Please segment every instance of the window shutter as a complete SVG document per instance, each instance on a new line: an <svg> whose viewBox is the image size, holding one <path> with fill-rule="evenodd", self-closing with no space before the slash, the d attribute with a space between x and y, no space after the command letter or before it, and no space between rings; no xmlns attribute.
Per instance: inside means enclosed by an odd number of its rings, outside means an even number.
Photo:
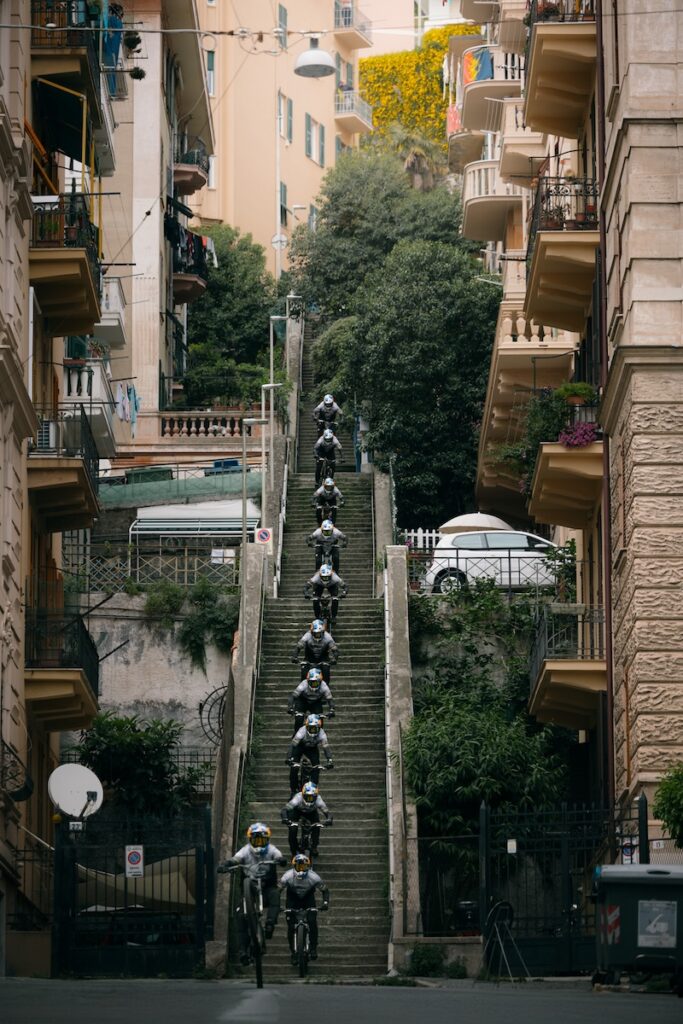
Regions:
<svg viewBox="0 0 683 1024"><path fill-rule="evenodd" d="M311 115L306 112L305 119L305 155L308 157L312 157L312 130Z"/></svg>
<svg viewBox="0 0 683 1024"><path fill-rule="evenodd" d="M280 30L280 47L283 49L287 49L288 44L287 37L287 25L288 15L286 7L280 3L278 6L278 26Z"/></svg>
<svg viewBox="0 0 683 1024"><path fill-rule="evenodd" d="M290 144L293 140L293 101L288 98L287 101L287 123L286 136Z"/></svg>
<svg viewBox="0 0 683 1024"><path fill-rule="evenodd" d="M281 225L286 226L287 222L287 187L284 182L280 182L280 219Z"/></svg>
<svg viewBox="0 0 683 1024"><path fill-rule="evenodd" d="M342 79L342 59L339 53L335 54L336 74L336 84L338 88L341 85Z"/></svg>
<svg viewBox="0 0 683 1024"><path fill-rule="evenodd" d="M319 163L321 167L325 167L325 127L321 124L319 127Z"/></svg>

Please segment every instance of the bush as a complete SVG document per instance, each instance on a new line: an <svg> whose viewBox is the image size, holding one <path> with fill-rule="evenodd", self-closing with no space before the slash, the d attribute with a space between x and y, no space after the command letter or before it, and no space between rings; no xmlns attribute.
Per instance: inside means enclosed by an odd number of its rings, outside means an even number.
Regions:
<svg viewBox="0 0 683 1024"><path fill-rule="evenodd" d="M468 977L467 967L463 958L459 957L453 961L446 964L444 972L446 977L454 979L464 979Z"/></svg>
<svg viewBox="0 0 683 1024"><path fill-rule="evenodd" d="M659 785L653 805L653 812L656 818L660 819L669 833L677 847L683 848L683 763L678 763L665 774Z"/></svg>
<svg viewBox="0 0 683 1024"><path fill-rule="evenodd" d="M407 974L412 977L429 977L442 976L444 972L445 949L438 945L421 944L413 947L410 954L406 970Z"/></svg>

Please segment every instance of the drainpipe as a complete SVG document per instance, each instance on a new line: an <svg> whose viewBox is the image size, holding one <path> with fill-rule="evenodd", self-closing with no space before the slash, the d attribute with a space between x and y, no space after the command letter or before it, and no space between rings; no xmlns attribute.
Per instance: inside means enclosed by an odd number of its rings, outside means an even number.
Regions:
<svg viewBox="0 0 683 1024"><path fill-rule="evenodd" d="M602 21L603 13L602 0L596 0L596 44L597 54L596 87L598 170L600 184L599 251L599 289L600 301L599 316L600 360L601 364L600 383L603 395L607 383L608 375L606 255L606 223L603 188L606 180L605 107L605 76ZM610 444L609 438L605 433L603 443L602 523L602 546L605 611L605 628L607 739L607 796L610 807L614 803L615 795L613 672L612 625L611 546Z"/></svg>

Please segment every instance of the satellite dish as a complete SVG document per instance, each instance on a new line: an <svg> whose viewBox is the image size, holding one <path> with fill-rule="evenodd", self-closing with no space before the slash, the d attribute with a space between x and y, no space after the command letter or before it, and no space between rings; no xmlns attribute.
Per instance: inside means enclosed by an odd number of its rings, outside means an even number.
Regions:
<svg viewBox="0 0 683 1024"><path fill-rule="evenodd" d="M95 773L83 765L70 763L61 765L52 772L48 780L48 793L57 810L72 817L80 819L88 817L100 809L103 801L103 787Z"/></svg>

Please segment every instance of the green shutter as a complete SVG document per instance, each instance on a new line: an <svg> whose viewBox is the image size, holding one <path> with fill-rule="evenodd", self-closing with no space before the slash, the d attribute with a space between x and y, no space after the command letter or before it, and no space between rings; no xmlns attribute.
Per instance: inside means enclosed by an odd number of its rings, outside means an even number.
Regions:
<svg viewBox="0 0 683 1024"><path fill-rule="evenodd" d="M306 112L305 119L305 155L308 157L312 157L312 128L311 115Z"/></svg>
<svg viewBox="0 0 683 1024"><path fill-rule="evenodd" d="M280 3L278 6L278 26L281 31L280 34L280 45L282 49L287 49L288 44L287 39L287 22L288 16L286 7Z"/></svg>
<svg viewBox="0 0 683 1024"><path fill-rule="evenodd" d="M287 123L286 136L290 144L293 140L293 101L288 98L287 101Z"/></svg>
<svg viewBox="0 0 683 1024"><path fill-rule="evenodd" d="M319 163L321 167L325 167L325 130L324 125L320 124L319 127Z"/></svg>
<svg viewBox="0 0 683 1024"><path fill-rule="evenodd" d="M354 67L352 63L348 62L346 64L346 84L353 89L354 87Z"/></svg>
<svg viewBox="0 0 683 1024"><path fill-rule="evenodd" d="M341 85L342 79L342 59L338 52L335 57L336 71L336 84L338 88Z"/></svg>
<svg viewBox="0 0 683 1024"><path fill-rule="evenodd" d="M283 226L287 224L287 187L284 182L280 182L280 221Z"/></svg>

